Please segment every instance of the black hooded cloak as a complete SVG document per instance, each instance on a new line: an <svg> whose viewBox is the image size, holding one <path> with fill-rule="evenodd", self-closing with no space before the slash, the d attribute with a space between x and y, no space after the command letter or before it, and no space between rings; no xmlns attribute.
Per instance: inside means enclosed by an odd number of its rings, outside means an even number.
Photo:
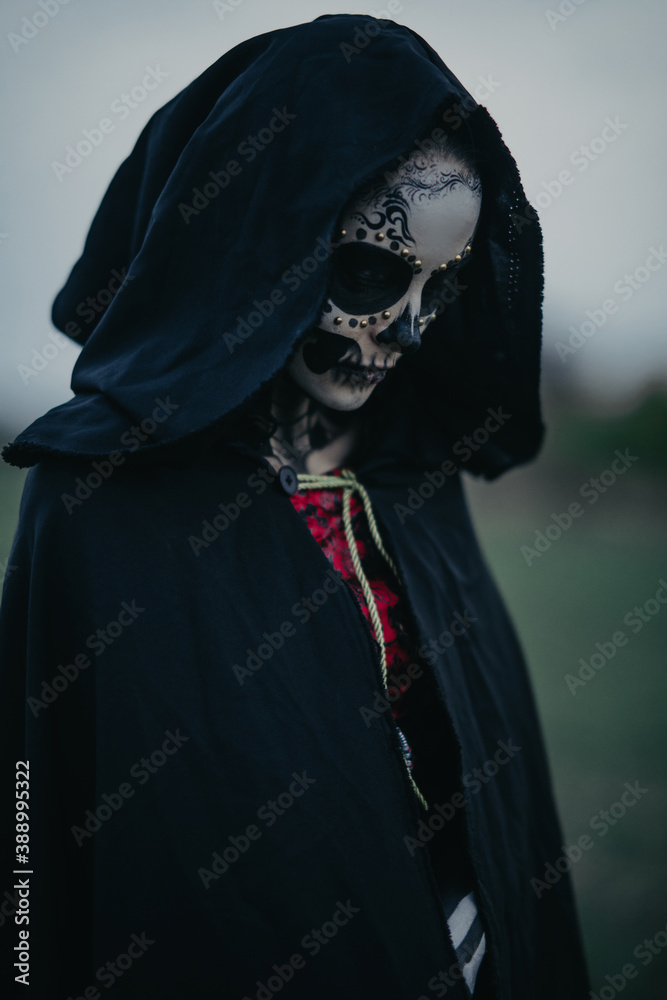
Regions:
<svg viewBox="0 0 667 1000"><path fill-rule="evenodd" d="M359 608L290 504L288 486L251 447L229 447L230 429L260 399L316 318L327 289L332 236L343 204L366 177L426 141L434 126L466 135L479 155L484 198L473 263L417 353L406 358L361 409L363 432L352 465L369 492L385 544L400 567L419 642L455 737L469 846L497 1000L585 998L588 986L568 874L538 892L533 881L563 850L545 755L522 651L474 537L460 481L461 468L492 478L535 455L540 446L539 369L543 264L540 228L496 125L419 35L391 21L337 14L252 38L227 53L152 117L106 192L79 261L53 306L56 326L85 345L72 374L74 398L44 414L3 450L4 459L29 470L0 618L3 803L14 798L16 760L30 761L29 869L29 924L4 920L2 981L10 981L19 926L29 931L31 997L148 998L223 997L402 998L462 997L461 984L451 980L452 952L425 849L407 850L424 819L407 779L391 713L384 705L377 648ZM445 640L457 612L476 620L452 645ZM487 773L501 743L516 749L491 778ZM13 829L5 825L4 860L17 854Z"/></svg>

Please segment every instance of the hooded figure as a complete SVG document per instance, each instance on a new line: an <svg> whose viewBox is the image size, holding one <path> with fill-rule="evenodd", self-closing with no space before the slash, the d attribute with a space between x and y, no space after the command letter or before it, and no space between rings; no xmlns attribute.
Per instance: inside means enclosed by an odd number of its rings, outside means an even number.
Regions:
<svg viewBox="0 0 667 1000"><path fill-rule="evenodd" d="M28 472L0 618L3 801L21 801L22 832L3 824L4 858L17 856L14 886L6 895L2 976L31 984L31 997L142 998L340 998L544 1000L587 997L588 983L541 734L522 652L475 539L461 484L461 470L491 478L534 457L540 447L539 369L543 264L540 228L499 130L421 37L392 21L335 14L250 39L231 50L153 116L108 188L79 260L54 305L55 325L84 345L71 379L74 397L37 420L3 450L4 459Z"/></svg>

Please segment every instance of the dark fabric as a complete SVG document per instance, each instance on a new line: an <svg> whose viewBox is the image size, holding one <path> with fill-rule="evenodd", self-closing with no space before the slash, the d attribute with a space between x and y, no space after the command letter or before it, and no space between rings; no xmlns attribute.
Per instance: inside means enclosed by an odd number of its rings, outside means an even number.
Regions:
<svg viewBox="0 0 667 1000"><path fill-rule="evenodd" d="M445 995L429 983L455 961L428 853L407 850L405 837L417 837L420 811L407 777L390 710L364 717L382 691L379 660L363 613L263 461L224 442L243 409L255 405L315 317L327 283L324 264L290 292L280 276L329 238L342 203L361 178L399 153L407 152L436 107L462 105L461 121L483 153L484 218L467 289L361 410L362 436L350 463L371 496L383 538L400 569L416 634L449 726L431 732L441 771L466 787L465 826L487 940L485 990L496 1000L584 1000L588 985L568 875L537 898L529 881L562 852L544 749L522 652L476 542L460 481L447 459L491 477L535 454L541 439L538 389L542 278L539 224L512 226L512 211L526 215L517 169L487 112L478 108L426 43L404 26L357 16L339 15L254 38L233 50L154 116L102 202L82 257L55 306L60 327L81 301L107 285L111 267L130 278L88 338L73 375L74 398L33 423L3 454L13 464L30 465L0 613L1 802L13 801L15 760L30 760L32 998L93 996L112 987L117 998L335 998L415 1000ZM298 115L187 225L178 207L228 162L244 137L268 126L275 108ZM223 337L276 287L286 299L233 351ZM466 785L467 776L497 754L499 741L519 748L488 782ZM2 982L11 981L17 926L7 919L0 930ZM498 427L462 455L460 436L482 428L491 409ZM14 858L12 812L1 831L0 857ZM347 59L341 44L352 44L369 25L379 31ZM475 621L451 644L446 638L457 613ZM322 589L328 598L314 613L303 602ZM463 987L453 985L446 996L461 1000Z"/></svg>

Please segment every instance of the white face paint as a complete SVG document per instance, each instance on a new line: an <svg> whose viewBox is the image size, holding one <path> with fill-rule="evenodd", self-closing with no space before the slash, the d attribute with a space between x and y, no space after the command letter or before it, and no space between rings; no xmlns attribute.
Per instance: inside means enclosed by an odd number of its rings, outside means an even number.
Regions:
<svg viewBox="0 0 667 1000"><path fill-rule="evenodd" d="M472 252L472 241L481 209L481 184L452 160L436 153L416 155L376 186L362 190L345 211L332 262L332 275L326 301L317 326L300 347L287 369L295 382L313 398L336 410L352 410L360 407L405 353L416 351L431 320L458 294L455 276Z"/></svg>

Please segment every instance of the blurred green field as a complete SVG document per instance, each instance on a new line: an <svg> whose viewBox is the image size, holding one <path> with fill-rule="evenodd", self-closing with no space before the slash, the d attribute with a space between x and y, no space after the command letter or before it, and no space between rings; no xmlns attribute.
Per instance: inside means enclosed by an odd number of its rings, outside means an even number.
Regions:
<svg viewBox="0 0 667 1000"><path fill-rule="evenodd" d="M21 494L27 470L21 470L8 466L4 461L0 460L0 582L4 583L4 579L8 569L7 561L17 521Z"/></svg>
<svg viewBox="0 0 667 1000"><path fill-rule="evenodd" d="M595 995L612 996L606 976L615 977L627 962L639 971L622 991L627 1000L663 1000L667 995L667 947L646 961L647 952L633 954L646 938L667 941L667 799L665 706L667 702L667 605L648 604L647 621L630 627L622 620L636 607L654 598L661 579L667 582L666 519L658 515L667 508L664 480L639 479L639 472L620 479L557 540L529 566L521 552L570 502L580 499L578 488L606 466L604 461L559 475L547 462L548 475L537 466L512 473L495 483L467 482L467 492L482 546L518 631L528 661L546 739L566 846L573 845L582 834L590 834L594 846L571 868ZM569 689L564 675L578 676L581 657L588 661L601 643L609 653L611 637L621 629L629 640L581 685ZM626 782L648 790L611 825L590 828L591 819L620 800Z"/></svg>
<svg viewBox="0 0 667 1000"><path fill-rule="evenodd" d="M663 765L666 755L667 672L664 668L667 643L667 604L634 635L622 618L655 595L660 577L667 580L664 509L665 479L630 470L529 567L519 549L534 542L534 531L546 528L552 512L560 512L579 496L578 486L607 465L614 448L601 448L599 458L587 457L578 465L559 466L551 444L539 462L489 483L466 479L466 488L482 545L516 626L529 663L548 746L566 847L588 832L595 844L572 869L595 995L629 961L639 970L624 992L625 1000L658 1000L667 994L667 948L644 966L633 953L636 946L667 927L666 779ZM4 569L16 521L25 473L0 463L0 569ZM563 677L577 673L580 656L588 659L595 651L595 642L605 643L621 628L630 640L582 687L572 694ZM637 782L648 790L602 838L590 826L591 818L620 799L625 784ZM613 447L629 444L620 437Z"/></svg>

